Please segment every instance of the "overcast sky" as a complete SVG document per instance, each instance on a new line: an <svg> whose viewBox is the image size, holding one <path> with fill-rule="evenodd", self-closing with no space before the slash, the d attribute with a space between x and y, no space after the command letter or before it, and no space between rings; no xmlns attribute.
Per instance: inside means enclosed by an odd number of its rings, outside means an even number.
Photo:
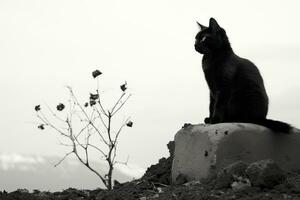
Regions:
<svg viewBox="0 0 300 200"><path fill-rule="evenodd" d="M134 123L133 128L124 130L120 139L119 158L124 159L130 154L130 162L145 168L157 162L160 157L168 155L166 145L185 122L200 123L208 114L208 91L201 67L202 56L194 51L194 39L198 29L196 21L206 25L210 17L216 18L220 25L226 30L235 52L242 57L248 58L258 66L263 76L270 99L269 118L285 121L300 127L299 108L300 96L299 92L300 84L299 78L300 54L299 1L263 1L259 0L243 1L214 1L192 0L186 1L168 0L112 0L108 1L100 0L95 1L91 0L0 0L0 61L1 71L0 75L1 109L0 121L1 127L0 153L14 153L48 155L63 155L67 150L60 145L57 134L48 130L41 132L36 128L34 106L46 102L52 107L68 98L64 85L71 85L79 97L84 99L96 84L90 75L93 70L98 69L103 72L100 83L108 102L119 95L119 85L127 80L129 89L133 94L121 116L131 116Z"/></svg>

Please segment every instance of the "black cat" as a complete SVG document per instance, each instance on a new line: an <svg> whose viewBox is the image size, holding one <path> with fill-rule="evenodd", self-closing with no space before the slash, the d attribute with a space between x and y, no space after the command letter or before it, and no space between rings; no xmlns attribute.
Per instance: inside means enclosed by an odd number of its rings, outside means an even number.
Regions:
<svg viewBox="0 0 300 200"><path fill-rule="evenodd" d="M293 128L288 124L283 122L266 119L266 117L268 110L268 97L265 89L263 80L257 67L250 61L240 57L235 54L232 49L226 33L224 29L220 27L215 19L211 18L210 19L208 28L198 23L201 30L196 36L195 48L197 52L204 55L202 61L202 66L208 86L210 90L210 94L209 117L205 119L205 123L239 122L253 123L265 126L277 132L282 132L287 133Z"/></svg>

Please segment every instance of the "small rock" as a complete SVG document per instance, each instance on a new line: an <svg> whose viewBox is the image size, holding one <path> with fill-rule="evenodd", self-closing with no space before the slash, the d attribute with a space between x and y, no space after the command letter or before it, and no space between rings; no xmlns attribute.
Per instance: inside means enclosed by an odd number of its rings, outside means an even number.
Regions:
<svg viewBox="0 0 300 200"><path fill-rule="evenodd" d="M183 123L185 124L181 127L184 129L190 127L191 127L192 124L190 123Z"/></svg>
<svg viewBox="0 0 300 200"><path fill-rule="evenodd" d="M202 183L199 181L191 181L186 183L185 182L184 186L189 186L187 187L191 186L198 185Z"/></svg>
<svg viewBox="0 0 300 200"><path fill-rule="evenodd" d="M279 168L277 164L272 160L267 159L269 160L263 160L255 162L248 166L246 170L246 174L250 180L252 184L252 186L255 186L265 188L272 188L276 185L280 184L281 183L286 179L286 175L283 170Z"/></svg>
<svg viewBox="0 0 300 200"><path fill-rule="evenodd" d="M239 161L229 165L220 171L217 176L216 187L217 188L229 188L234 181L238 181L240 180L235 180L237 176L238 177L245 177L245 169L246 169L248 165L245 163L241 161Z"/></svg>
<svg viewBox="0 0 300 200"><path fill-rule="evenodd" d="M240 190L247 187L251 187L251 183L249 179L248 178L240 177L235 177L235 181L231 184L232 189L235 190Z"/></svg>
<svg viewBox="0 0 300 200"><path fill-rule="evenodd" d="M22 193L29 193L29 190L25 189L17 189L17 192Z"/></svg>
<svg viewBox="0 0 300 200"><path fill-rule="evenodd" d="M161 187L157 187L159 188L156 188L158 192L159 193L163 193L163 189Z"/></svg>

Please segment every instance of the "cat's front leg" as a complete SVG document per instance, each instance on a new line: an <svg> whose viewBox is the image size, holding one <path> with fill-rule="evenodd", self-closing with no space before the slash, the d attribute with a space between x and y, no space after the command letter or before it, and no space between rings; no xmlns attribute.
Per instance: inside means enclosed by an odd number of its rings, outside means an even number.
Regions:
<svg viewBox="0 0 300 200"><path fill-rule="evenodd" d="M225 122L225 112L227 104L229 97L229 92L228 90L224 90L222 91L218 91L216 94L215 102L214 103L213 114L211 118L210 117L210 121L212 124Z"/></svg>
<svg viewBox="0 0 300 200"><path fill-rule="evenodd" d="M211 122L211 117L207 117L205 118L204 119L204 123L206 124L210 124Z"/></svg>
<svg viewBox="0 0 300 200"><path fill-rule="evenodd" d="M209 117L207 117L204 119L204 123L206 124L210 124L211 123L211 119L213 118L214 109L215 105L215 100L212 94L210 92L210 97L209 112Z"/></svg>

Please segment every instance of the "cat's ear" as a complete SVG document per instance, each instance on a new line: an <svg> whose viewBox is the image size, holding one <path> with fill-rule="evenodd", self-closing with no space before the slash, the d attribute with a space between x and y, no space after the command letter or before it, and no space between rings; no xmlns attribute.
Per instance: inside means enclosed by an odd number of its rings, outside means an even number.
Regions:
<svg viewBox="0 0 300 200"><path fill-rule="evenodd" d="M209 23L209 27L214 31L212 32L217 32L220 28L221 30L221 28L217 22L214 18L210 18Z"/></svg>
<svg viewBox="0 0 300 200"><path fill-rule="evenodd" d="M198 26L199 26L201 31L205 29L206 27L207 29L207 27L203 25L198 22L197 21Z"/></svg>

